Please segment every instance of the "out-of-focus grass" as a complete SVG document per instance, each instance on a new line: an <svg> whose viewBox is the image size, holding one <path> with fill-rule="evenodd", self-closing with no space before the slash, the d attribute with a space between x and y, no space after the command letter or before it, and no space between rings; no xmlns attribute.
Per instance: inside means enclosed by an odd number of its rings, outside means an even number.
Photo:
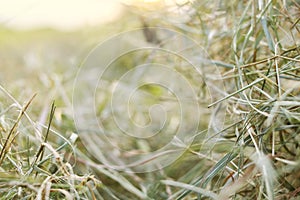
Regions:
<svg viewBox="0 0 300 200"><path fill-rule="evenodd" d="M218 136L218 141L206 155L201 150L203 138L195 138L194 142L176 162L158 171L146 173L136 174L116 171L108 168L87 151L79 140L73 141L75 129L73 121L71 100L73 81L80 62L92 47L108 36L111 30L101 28L84 30L70 33L61 33L51 30L27 31L13 31L0 28L0 63L1 67L0 82L0 130L1 134L0 179L0 191L2 199L42 199L48 197L54 199L194 199L296 199L300 192L299 155L300 93L299 74L299 6L296 1L234 1L230 2L212 1L196 1L179 6L184 14L181 18L166 9L157 13L136 12L153 25L171 27L190 36L201 44L212 58L207 65L215 64L223 77L216 76L215 72L207 67L208 80L222 80L225 86L225 92L219 94L222 98L214 99L210 106L227 105L224 130L214 130L213 135ZM126 20L133 20L125 26L123 22L115 22L116 32L131 27L137 27L138 20L131 16ZM158 96L163 93L152 87L142 89ZM54 115L50 115L52 102L55 98L56 107ZM38 94L28 103L35 93ZM40 148L43 153L43 158L39 152ZM217 116L210 119L217 121Z"/></svg>

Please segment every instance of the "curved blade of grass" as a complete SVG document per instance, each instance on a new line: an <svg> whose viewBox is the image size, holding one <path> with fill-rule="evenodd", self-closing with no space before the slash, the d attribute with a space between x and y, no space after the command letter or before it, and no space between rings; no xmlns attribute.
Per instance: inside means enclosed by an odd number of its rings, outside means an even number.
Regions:
<svg viewBox="0 0 300 200"><path fill-rule="evenodd" d="M272 1L271 2L270 0L264 9L262 13L261 22L264 34L265 34L267 41L269 47L272 52L276 52L275 51L273 40L271 35L268 29L267 21L263 13L265 12L267 8L271 5ZM261 5L264 3L260 3ZM261 0L259 1L262 2Z"/></svg>
<svg viewBox="0 0 300 200"><path fill-rule="evenodd" d="M264 80L269 80L267 79L277 74L275 73L277 72L272 72L274 73L271 73L265 76L266 75L262 75L261 74L262 78L258 78L254 81L240 89L214 102L208 105L208 109L209 108L223 101L228 99L237 94L247 89ZM296 70L299 68L297 66L294 70L293 68L283 69L281 72L283 73ZM280 57L282 58L281 55ZM291 60L290 58L289 60Z"/></svg>
<svg viewBox="0 0 300 200"><path fill-rule="evenodd" d="M268 199L272 200L275 198L274 195L274 188L275 182L277 175L275 170L272 165L272 163L269 157L261 152L262 151L258 151L253 157L254 157L253 159L256 165L260 171L261 171L263 180L265 184L267 196Z"/></svg>
<svg viewBox="0 0 300 200"><path fill-rule="evenodd" d="M184 183L170 180L162 180L161 182L166 185L177 187L183 188L200 194L204 196L209 197L216 200L218 199L218 195L217 194L213 192L202 188L196 187L196 186Z"/></svg>
<svg viewBox="0 0 300 200"><path fill-rule="evenodd" d="M223 158L218 161L215 165L204 177L202 176L200 177L191 184L195 187L197 187L194 185L198 185L202 183L202 186L205 187L209 181L213 179L218 173L226 167L228 163L238 155L238 153L236 150L235 152L231 152L226 154ZM182 199L186 196L192 191L194 190L189 190L182 193L180 195L177 199L177 200Z"/></svg>
<svg viewBox="0 0 300 200"><path fill-rule="evenodd" d="M202 186L205 187L209 182L210 181L222 170L226 167L228 163L234 159L238 154L238 153L236 150L235 152L231 152L226 154L223 158L219 160L213 168L205 175L203 180L202 181Z"/></svg>
<svg viewBox="0 0 300 200"><path fill-rule="evenodd" d="M110 170L105 169L103 166L96 164L90 161L86 160L85 163L86 164L98 171L98 172L103 174L115 181L119 183L123 188L135 195L141 199L149 199L149 197L143 192L137 188L128 180L126 178L116 171Z"/></svg>
<svg viewBox="0 0 300 200"><path fill-rule="evenodd" d="M21 109L18 117L12 128L11 128L7 137L4 143L0 153L0 167L2 163L7 152L9 148L9 147L13 141L18 132L17 132L14 137L13 135L17 128L22 118L29 106L33 100L35 98L36 94L34 94L23 108ZM11 139L12 138L14 139Z"/></svg>

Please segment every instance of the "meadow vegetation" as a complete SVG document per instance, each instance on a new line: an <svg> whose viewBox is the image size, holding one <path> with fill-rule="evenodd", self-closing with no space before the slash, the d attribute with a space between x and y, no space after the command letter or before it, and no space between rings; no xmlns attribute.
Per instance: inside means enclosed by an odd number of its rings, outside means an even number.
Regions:
<svg viewBox="0 0 300 200"><path fill-rule="evenodd" d="M300 195L300 58L299 38L300 4L295 0L219 1L197 0L170 8L162 7L158 9L130 6L125 16L112 24L70 32L61 32L49 29L21 31L0 27L0 199L156 199L289 199L298 199ZM196 55L192 58L201 68L203 80L192 70L173 64L177 70L192 80L193 87L198 87L202 115L201 122L191 144L179 148L185 148L182 156L172 163L155 171L138 173L110 168L94 152L89 150L75 125L72 101L74 81L84 59L94 46L114 34L127 30L143 27L143 23L156 27L166 27L179 32L194 40L206 51L207 59L202 59ZM170 140L169 135L163 135L159 141L137 142L133 138L125 143L123 148L148 151L161 147L165 140ZM147 97L154 97L153 102L145 102L145 105L164 102L166 92L154 86L146 86L141 88ZM119 64L123 67L149 60L149 54L138 55L136 58L124 57ZM133 151L121 155L107 149L106 155L111 153L111 159L127 158L139 151ZM109 99L104 99L102 104L95 110L100 117L109 103ZM161 55L156 58L162 62L176 61L160 59L165 55ZM204 130L209 137L203 137L198 133ZM191 110L187 119L194 117ZM119 143L125 142L116 138L114 142ZM168 107L173 108L171 102Z"/></svg>

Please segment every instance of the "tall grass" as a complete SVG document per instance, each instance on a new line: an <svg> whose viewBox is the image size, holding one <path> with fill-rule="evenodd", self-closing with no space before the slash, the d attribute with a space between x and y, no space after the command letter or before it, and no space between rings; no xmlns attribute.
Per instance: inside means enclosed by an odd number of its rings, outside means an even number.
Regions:
<svg viewBox="0 0 300 200"><path fill-rule="evenodd" d="M27 79L23 87L35 87L37 82L50 91L45 95L48 99L42 103L40 95L34 96L34 89L24 92L21 87L11 87L5 82L5 87L0 86L0 131L1 135L0 146L0 199L7 199L223 199L297 199L300 194L300 152L299 147L300 117L299 36L300 6L297 1L267 1L263 0L235 1L199 0L169 7L162 7L158 10L130 7L131 12L126 19L135 20L131 25L136 26L141 18L151 26L168 27L185 34L199 43L209 54L210 60L199 59L199 65L204 66L205 83L199 84L199 88L206 84L222 82L224 90L214 87L216 94L211 98L203 92L209 108L210 122L204 121L204 125L210 134L204 144L200 134L193 137L193 142L188 146L184 146L185 150L182 156L170 165L153 172L135 173L115 170L100 162L98 157L85 149L84 144L77 136L72 117L71 99L72 81L76 74L63 69L71 63L51 63L58 71L52 74L39 71L37 79ZM226 121L215 129L208 127L219 123L221 117ZM149 93L157 91L150 87L144 90ZM100 150L95 143L91 143L96 152ZM223 115L219 114L220 107L227 112ZM51 105L52 99L56 99L56 103ZM138 145L133 142L125 145ZM137 59L149 59L142 56ZM214 70L216 65L218 72ZM14 90L9 92L7 88Z"/></svg>
<svg viewBox="0 0 300 200"><path fill-rule="evenodd" d="M215 1L196 1L190 5L195 13L187 23L192 27L183 29L192 34L197 23L200 31L203 26L200 38L207 36L204 44L209 43L207 49L215 64L222 68L222 79L226 86L226 92L223 97L211 103L210 107L223 103L227 104L227 125L225 129L215 134L221 134L224 138L223 143L230 141L234 143L232 150L224 149L215 156L218 160L214 163L209 164L208 170L200 175L192 181L186 182L175 182L164 181L162 183L180 188L182 192L172 197L180 199L192 197L191 191L199 198L205 196L216 199L291 199L299 196L299 139L299 107L299 32L297 23L299 18L299 4L294 1L259 1L233 1L227 4ZM216 193L211 195L200 188ZM196 185L200 190L193 189ZM186 187L188 182L190 188Z"/></svg>

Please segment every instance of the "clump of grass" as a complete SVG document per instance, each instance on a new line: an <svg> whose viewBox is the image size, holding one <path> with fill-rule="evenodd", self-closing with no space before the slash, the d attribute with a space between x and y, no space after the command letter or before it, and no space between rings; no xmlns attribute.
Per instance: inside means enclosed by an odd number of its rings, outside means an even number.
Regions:
<svg viewBox="0 0 300 200"><path fill-rule="evenodd" d="M230 2L210 1L191 1L178 6L178 10L182 9L186 11L184 20L175 24L173 18L164 13L164 22L155 22L161 26L171 26L197 40L207 51L211 58L210 64L216 65L223 77L218 77L216 73L207 70L207 81L223 81L226 91L219 94L223 97L212 101L209 108L226 105L227 109L225 126L222 130L213 132L219 140L211 150L211 155L203 155L198 150L201 145L201 141L192 145L185 156L192 158L193 168L186 168L186 159L179 159L176 165L179 171L185 170L185 174L179 176L168 174L169 167L164 170L168 175L160 182L168 188L165 192L170 199L293 199L300 195L299 169L300 165L299 154L299 126L300 122L299 113L300 84L299 69L300 56L299 51L299 5L297 1L234 1ZM149 12L148 20L154 22L156 16ZM198 158L191 157L198 154ZM205 68L210 68L208 63Z"/></svg>
<svg viewBox="0 0 300 200"><path fill-rule="evenodd" d="M299 31L298 24L300 16L298 10L300 5L296 2L267 1L234 1L228 4L215 1L196 1L189 6L195 12L185 26L188 34L194 34L192 30L198 27L200 31L199 37L204 45L208 43L207 50L212 58L212 62L218 66L222 74L222 80L226 87L226 94L221 98L211 103L210 107L222 104L227 104L227 115L225 128L216 134L224 138L219 144L229 142L234 144L231 149L224 149L212 155L211 159L216 161L208 164L206 172L198 175L191 181L181 181L177 182L164 180L164 184L180 189L171 198L188 199L194 196L201 198L208 197L214 199L291 199L299 196L299 168L300 164L299 155L299 126L300 122L299 113L299 88L300 84L299 73ZM175 25L181 30L182 25Z"/></svg>
<svg viewBox="0 0 300 200"><path fill-rule="evenodd" d="M299 153L300 112L299 41L299 4L295 1L233 1L229 2L201 0L175 6L181 12L174 12L174 8L164 8L148 15L143 11L142 19L151 25L172 27L199 42L212 59L198 65L205 65L206 83L223 82L225 91L217 90L219 98L213 98L209 106L212 112L211 123L217 122L219 117L225 117L225 123L221 129L212 129L212 135L206 142L214 145L203 152L203 138L196 136L194 141L177 161L157 171L137 174L113 170L97 160L95 155L90 154L79 141L75 144L65 138L67 134L55 130L75 129L69 123L70 119L63 118L61 123L52 123L54 107L49 109L48 126L36 124L28 109L33 106L34 99L22 107L3 87L2 89L0 117L1 145L0 164L0 191L2 199L41 199L46 198L59 199L63 198L92 199L296 199L300 193L300 158ZM218 111L220 107L226 107L226 116L220 116ZM69 93L55 80L62 94ZM59 111L67 116L68 109ZM218 75L214 69L216 65L218 69ZM136 17L131 13L130 20ZM97 151L97 145L93 144Z"/></svg>
<svg viewBox="0 0 300 200"><path fill-rule="evenodd" d="M30 115L29 107L34 105L35 95L26 103L23 106L6 90L0 85L1 95L1 101L7 104L1 105L0 114L1 121L0 124L1 137L0 168L1 169L0 188L1 199L85 199L96 199L93 189L101 185L101 182L92 175L88 174L82 175L77 175L74 171L74 163L71 163L66 154L70 150L75 154L75 143L77 135L73 134L70 139L66 139L63 135L53 130L51 124L54 117L55 107L53 102L49 117L49 124L39 129L38 123ZM55 144L55 137L60 144Z"/></svg>

